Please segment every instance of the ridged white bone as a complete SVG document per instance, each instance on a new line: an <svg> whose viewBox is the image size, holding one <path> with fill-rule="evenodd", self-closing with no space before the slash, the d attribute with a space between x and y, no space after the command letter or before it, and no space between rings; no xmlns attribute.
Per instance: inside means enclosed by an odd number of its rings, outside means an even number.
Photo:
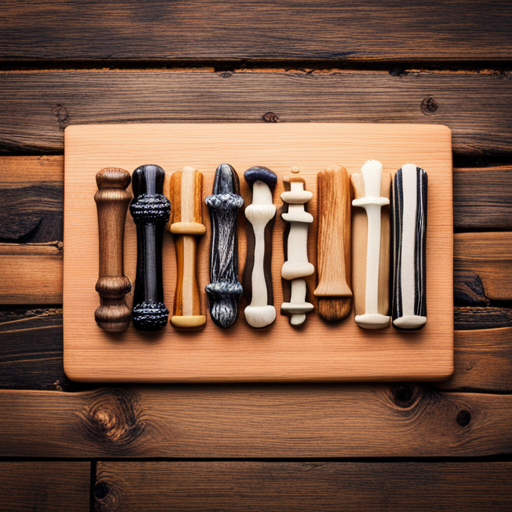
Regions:
<svg viewBox="0 0 512 512"><path fill-rule="evenodd" d="M379 279L380 247L381 233L381 207L389 204L389 199L381 196L382 163L375 160L369 160L363 165L362 170L364 184L365 196L359 199L354 199L351 204L366 209L368 224L365 301L365 314L356 316L355 321L360 327L368 329L379 329L389 326L390 317L378 313Z"/></svg>
<svg viewBox="0 0 512 512"><path fill-rule="evenodd" d="M314 273L314 266L308 261L307 248L308 232L309 226L313 221L313 216L304 210L304 204L311 200L312 192L304 190L304 183L300 181L291 181L290 190L281 194L281 199L290 205L287 213L283 213L281 218L290 223L290 229L287 241L287 260L283 265L281 274L284 279L291 280L291 293L290 302L283 303L281 307L283 311L291 314L290 323L294 325L301 325L306 319L305 313L312 311L315 307L306 301L307 288L305 279L300 279Z"/></svg>

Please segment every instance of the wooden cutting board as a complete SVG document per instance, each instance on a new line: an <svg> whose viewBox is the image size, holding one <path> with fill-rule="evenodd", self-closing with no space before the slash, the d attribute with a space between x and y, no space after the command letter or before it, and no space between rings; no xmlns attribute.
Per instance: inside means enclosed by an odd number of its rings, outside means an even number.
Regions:
<svg viewBox="0 0 512 512"><path fill-rule="evenodd" d="M151 124L70 126L65 131L64 295L64 367L69 378L76 381L159 382L311 381L362 381L435 380L447 378L453 371L453 236L451 132L448 128L436 125L294 123L290 124ZM93 314L100 301L94 287L98 276L98 230L95 201L96 173L104 167L120 167L131 172L142 164L158 164L169 174L187 165L204 172L203 198L211 194L214 170L222 162L230 163L238 171L245 205L250 204L250 192L243 178L245 170L254 165L264 165L275 171L280 178L273 197L278 210L274 231L272 271L277 321L270 327L261 331L250 328L244 320L242 306L239 320L228 331L217 328L209 317L204 331L189 333L176 331L169 323L160 333L140 333L131 327L123 334L106 333L96 325ZM283 233L286 223L281 219L283 182L281 178L297 165L313 195L308 208L315 218L310 230L309 259L316 266L316 176L318 172L334 164L342 165L351 173L358 171L367 159L381 160L385 171L394 172L404 164L413 163L425 169L429 176L427 254L427 324L423 330L410 333L399 332L391 327L376 331L361 330L354 322L352 315L336 326L324 323L316 312L310 313L304 326L298 329L290 325L288 316L279 315L284 286L280 274L283 258ZM172 236L166 232L163 251L165 303L172 312L176 277L176 263ZM210 225L208 209L203 203L203 219L208 231L199 246L199 276L203 305L206 311L205 285L209 282L208 254ZM125 272L134 283L137 250L135 226L128 212L126 223L125 250ZM242 276L245 263L245 216L241 212L239 232L240 272ZM314 303L315 275L308 280L308 300Z"/></svg>

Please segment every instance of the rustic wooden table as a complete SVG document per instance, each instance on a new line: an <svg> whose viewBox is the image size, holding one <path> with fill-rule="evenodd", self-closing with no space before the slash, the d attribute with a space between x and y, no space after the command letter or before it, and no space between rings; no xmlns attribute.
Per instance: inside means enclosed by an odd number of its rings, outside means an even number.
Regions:
<svg viewBox="0 0 512 512"><path fill-rule="evenodd" d="M1 0L0 45L0 202L2 209L0 219L0 510L372 510L511 510L512 502L512 35L512 8L509 1L445 0L440 2L346 1L207 2L203 0L102 2L32 1ZM452 128L454 157L455 321L455 376L440 384L295 385L82 386L66 380L62 365L63 129L70 124L105 122L285 122L308 121L441 123Z"/></svg>

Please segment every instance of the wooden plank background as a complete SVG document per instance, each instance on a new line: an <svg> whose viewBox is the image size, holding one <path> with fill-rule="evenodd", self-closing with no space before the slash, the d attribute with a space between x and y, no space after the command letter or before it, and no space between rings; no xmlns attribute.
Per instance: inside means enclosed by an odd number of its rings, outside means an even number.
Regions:
<svg viewBox="0 0 512 512"><path fill-rule="evenodd" d="M0 461L0 510L6 512L24 510L46 510L55 512L84 511L90 511L90 491L89 487L90 463L86 462L25 461L7 462Z"/></svg>
<svg viewBox="0 0 512 512"><path fill-rule="evenodd" d="M362 4L356 0L349 1L325 0L320 3L310 0L284 0L259 2L228 0L217 2L202 0L187 0L169 3L164 0L114 2L86 1L69 3L65 0L20 2L9 0L3 2L3 15L8 22L0 40L1 51L0 56L7 60L35 59L50 60L96 59L109 60L198 60L221 59L267 60L284 59L288 60L325 59L331 61L363 59L372 61L430 59L437 61L448 60L508 60L512 49L510 30L512 18L507 0L497 0L490 3L483 0L467 0L463 2L443 0L434 4L425 0L403 3L390 0L367 0Z"/></svg>
<svg viewBox="0 0 512 512"><path fill-rule="evenodd" d="M273 511L277 512L303 510L328 511L395 510L436 511L470 510L474 511L507 510L512 496L512 465L508 462L474 464L452 463L419 463L286 462L102 462L98 464L96 487L96 505L100 511L113 510L138 511L148 507L156 511L196 511L211 510L236 511Z"/></svg>
<svg viewBox="0 0 512 512"><path fill-rule="evenodd" d="M3 1L0 25L0 174L0 404L5 414L0 415L0 509L5 510L108 510L179 509L315 510L362 509L511 510L512 392L512 30L512 8L509 1L445 0L433 4L420 0L399 4L390 0L339 1L221 2L152 0L147 2ZM455 374L448 382L434 384L241 386L89 387L69 382L62 371L62 301L63 129L70 124L129 122L297 122L400 122L445 124L452 129L454 157Z"/></svg>

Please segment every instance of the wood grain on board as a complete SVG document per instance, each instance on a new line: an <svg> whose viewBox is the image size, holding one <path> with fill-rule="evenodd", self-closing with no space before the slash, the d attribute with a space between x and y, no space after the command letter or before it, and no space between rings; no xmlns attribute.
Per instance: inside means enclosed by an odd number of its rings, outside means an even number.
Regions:
<svg viewBox="0 0 512 512"><path fill-rule="evenodd" d="M512 153L512 81L509 73L425 72L390 73L386 71L336 71L322 72L265 70L233 72L217 72L202 69L197 71L148 70L144 71L103 70L83 71L30 71L0 73L0 152L63 152L63 129L69 125L93 123L250 122L274 121L285 122L352 122L445 124L453 131L453 148L456 154L472 155Z"/></svg>
<svg viewBox="0 0 512 512"><path fill-rule="evenodd" d="M189 462L147 461L142 462L102 461L98 463L95 484L97 511L137 511L147 509L158 511L180 510L189 512L211 510L260 512L310 510L321 512L340 510L349 511L374 510L385 511L408 510L423 511L442 510L503 511L508 510L512 501L512 462L451 463L447 462L426 463L408 462L391 463L323 462L313 460L305 462L206 461L202 462Z"/></svg>
<svg viewBox="0 0 512 512"><path fill-rule="evenodd" d="M18 2L11 0L3 2L4 25L0 34L0 59L5 61L104 60L130 60L149 64L153 61L258 60L284 60L301 61L313 59L327 60L331 65L341 61L398 61L418 59L440 62L448 60L508 60L512 51L510 29L512 17L507 0L488 2L480 0L442 0L434 5L425 0L397 3L392 1L366 0L363 5L355 0L342 2L330 0L319 3L312 0L270 2L260 3L230 0L212 3L205 0L166 2L161 0L113 2Z"/></svg>
<svg viewBox="0 0 512 512"><path fill-rule="evenodd" d="M453 367L452 193L451 138L448 128L433 125L295 124L265 125L246 124L198 125L135 125L73 126L66 130L65 176L64 293L64 363L66 374L73 380L91 382L184 382L301 381L441 379L451 374ZM263 164L276 172L279 178L274 197L278 207L283 206L279 198L284 189L282 177L297 165L313 197L307 207L314 213L317 206L316 173L335 163L341 163L351 172L357 172L370 155L380 158L388 172L393 172L406 162L412 161L429 170L429 225L427 251L428 322L423 331L407 336L390 328L371 333L361 330L350 317L339 325L329 325L312 313L300 331L290 326L287 316L279 315L275 323L265 330L254 330L247 325L242 315L230 330L220 330L209 318L204 330L194 333L178 332L168 326L157 334L139 333L132 326L122 335L107 334L96 326L92 312L97 308L98 298L94 288L97 279L98 253L97 219L93 197L96 190L95 176L98 168L110 165L132 170L142 163L157 162L168 173L189 165L203 172L203 198L211 193L215 168L227 159L240 174L253 165ZM274 227L272 268L275 305L283 303L281 269L284 261L283 236L286 223L278 214ZM164 238L164 295L172 299L176 285L173 239L168 233ZM206 301L204 288L209 281L208 249L210 232L198 242L198 279L202 302ZM125 234L125 274L134 282L136 240L134 222L127 222ZM241 275L246 258L245 221L242 217L239 228ZM310 261L316 261L316 218L311 226L308 244ZM250 204L250 189L242 179L241 192L246 204ZM315 288L315 274L306 278L309 291ZM209 227L208 210L203 207L203 223Z"/></svg>
<svg viewBox="0 0 512 512"><path fill-rule="evenodd" d="M356 385L352 384L324 385L210 385L124 387L72 393L53 391L0 391L0 408L10 412L0 416L0 456L21 457L76 457L89 458L114 457L257 458L304 457L479 456L512 453L512 433L510 426L511 394L444 392L413 385Z"/></svg>
<svg viewBox="0 0 512 512"><path fill-rule="evenodd" d="M86 512L90 510L90 462L40 461L1 461L0 468L0 509L4 512L32 510L37 511L68 512L72 510L78 512Z"/></svg>

